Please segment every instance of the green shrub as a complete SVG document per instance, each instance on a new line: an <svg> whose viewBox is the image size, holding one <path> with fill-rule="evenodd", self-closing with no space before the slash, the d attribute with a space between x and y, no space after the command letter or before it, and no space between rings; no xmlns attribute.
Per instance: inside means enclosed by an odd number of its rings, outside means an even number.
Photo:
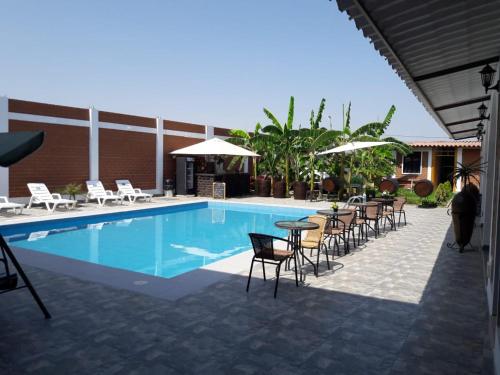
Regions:
<svg viewBox="0 0 500 375"><path fill-rule="evenodd" d="M439 184L435 191L435 198L436 202L440 205L445 205L451 197L452 195L452 189L451 184L448 180L446 182Z"/></svg>

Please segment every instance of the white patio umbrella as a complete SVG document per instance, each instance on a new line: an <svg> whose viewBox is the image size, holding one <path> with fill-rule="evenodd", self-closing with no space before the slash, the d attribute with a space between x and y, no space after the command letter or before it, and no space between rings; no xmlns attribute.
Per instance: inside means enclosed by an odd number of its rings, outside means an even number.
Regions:
<svg viewBox="0 0 500 375"><path fill-rule="evenodd" d="M244 148L218 138L211 138L211 139L183 148L171 152L171 154L176 155L220 155L237 156L256 157L261 156L257 154Z"/></svg>
<svg viewBox="0 0 500 375"><path fill-rule="evenodd" d="M322 155L334 153L351 152L356 151L354 150L360 149L374 147L391 143L392 142L380 141L374 142L376 141L372 142L350 142L348 143L331 149L318 153L318 155Z"/></svg>

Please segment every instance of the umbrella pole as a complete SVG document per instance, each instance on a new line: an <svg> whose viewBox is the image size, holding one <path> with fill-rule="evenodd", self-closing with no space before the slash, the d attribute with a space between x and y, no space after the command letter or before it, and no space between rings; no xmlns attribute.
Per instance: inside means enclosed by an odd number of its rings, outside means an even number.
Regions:
<svg viewBox="0 0 500 375"><path fill-rule="evenodd" d="M16 287L5 292L14 290L26 287L29 291L43 313L46 319L50 319L51 315L45 306L43 302L37 293L23 269L17 260L9 246L7 244L3 236L0 233L0 247L5 254L7 258L9 258L11 262L17 271L24 282L24 286ZM7 270L8 264L8 259L4 259L6 268Z"/></svg>

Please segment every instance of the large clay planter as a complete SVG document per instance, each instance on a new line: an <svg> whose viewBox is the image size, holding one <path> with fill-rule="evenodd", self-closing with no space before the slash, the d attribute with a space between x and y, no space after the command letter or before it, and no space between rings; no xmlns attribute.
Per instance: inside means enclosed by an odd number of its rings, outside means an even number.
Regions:
<svg viewBox="0 0 500 375"><path fill-rule="evenodd" d="M274 183L273 196L275 198L285 198L286 196L286 185L285 181L277 181Z"/></svg>
<svg viewBox="0 0 500 375"><path fill-rule="evenodd" d="M413 188L415 194L422 198L424 198L433 193L434 187L433 183L430 180L424 179L415 182Z"/></svg>
<svg viewBox="0 0 500 375"><path fill-rule="evenodd" d="M460 252L463 252L464 247L469 243L473 232L476 210L476 202L472 194L463 191L456 194L453 199L451 204L452 210L452 216L455 240L460 249Z"/></svg>
<svg viewBox="0 0 500 375"><path fill-rule="evenodd" d="M390 193L391 194L396 193L397 190L399 186L399 182L394 178L384 178L379 185L379 190L382 192L386 191Z"/></svg>
<svg viewBox="0 0 500 375"><path fill-rule="evenodd" d="M257 195L261 197L269 197L271 194L271 183L270 179L265 178L261 177L258 177L256 187L257 185Z"/></svg>
<svg viewBox="0 0 500 375"><path fill-rule="evenodd" d="M330 194L334 192L337 186L333 178L330 177L323 180L322 185L323 190Z"/></svg>
<svg viewBox="0 0 500 375"><path fill-rule="evenodd" d="M294 199L299 200L305 200L306 198L307 187L307 183L303 181L296 181L293 186L294 195Z"/></svg>

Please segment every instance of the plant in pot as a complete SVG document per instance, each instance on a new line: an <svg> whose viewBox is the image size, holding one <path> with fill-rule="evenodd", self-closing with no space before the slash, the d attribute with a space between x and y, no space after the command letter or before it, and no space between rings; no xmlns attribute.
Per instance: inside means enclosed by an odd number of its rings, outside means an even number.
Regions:
<svg viewBox="0 0 500 375"><path fill-rule="evenodd" d="M335 201L333 201L331 205L332 210L335 212L337 212L339 208L338 203Z"/></svg>
<svg viewBox="0 0 500 375"><path fill-rule="evenodd" d="M426 197L421 199L421 204L420 202L419 208L436 208L437 206L437 202L434 200Z"/></svg>
<svg viewBox="0 0 500 375"><path fill-rule="evenodd" d="M83 193L82 184L70 183L62 188L60 191L60 194L69 196L70 199L76 200L76 196L81 194Z"/></svg>
<svg viewBox="0 0 500 375"><path fill-rule="evenodd" d="M451 204L451 209L453 225L456 243L459 247L460 252L463 252L465 246L470 243L474 226L477 207L477 201L472 189L472 180L478 181L476 176L484 172L482 167L486 163L481 163L478 161L471 164L467 164L458 163L458 167L453 172L453 181L460 179L464 182L463 190L454 195Z"/></svg>

